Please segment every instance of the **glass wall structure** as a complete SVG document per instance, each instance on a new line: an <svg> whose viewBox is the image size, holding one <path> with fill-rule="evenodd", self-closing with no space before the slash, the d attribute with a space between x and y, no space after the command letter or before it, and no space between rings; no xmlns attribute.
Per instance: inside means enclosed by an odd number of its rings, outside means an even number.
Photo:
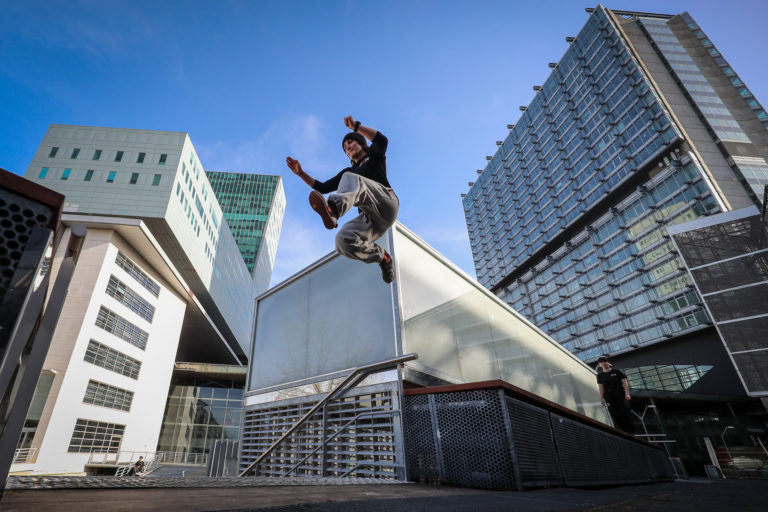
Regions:
<svg viewBox="0 0 768 512"><path fill-rule="evenodd" d="M765 370L768 366L768 227L754 207L715 216L682 225L670 230L698 289L716 325L722 339L748 393L752 396L768 396L768 377Z"/></svg>
<svg viewBox="0 0 768 512"><path fill-rule="evenodd" d="M248 269L252 274L256 265L256 258L266 233L266 226L274 206L276 198L284 200L280 176L269 175L206 171L206 174ZM279 222L283 222L281 213Z"/></svg>
<svg viewBox="0 0 768 512"><path fill-rule="evenodd" d="M337 377L356 367L389 359L405 353L418 353L418 360L406 363L405 375L422 375L432 382L455 383L500 379L594 418L605 421L604 411L600 406L594 372L558 344L441 256L403 226L396 224L386 239L381 240L394 255L397 275L393 287L382 284L377 265L366 265L332 254L257 298L257 318L245 403L278 390L292 388ZM425 385L416 379L408 385Z"/></svg>
<svg viewBox="0 0 768 512"><path fill-rule="evenodd" d="M677 16L613 11L597 6L571 44L528 106L521 107L522 114L462 198L478 281L584 361L593 361L601 355L621 353L709 327L712 323L666 228L758 200L755 192L768 180L765 150L768 140L762 107L687 13Z"/></svg>
<svg viewBox="0 0 768 512"><path fill-rule="evenodd" d="M218 440L236 441L240 439L240 427L243 405L243 389L220 387L184 385L174 385L170 391L157 451L189 453L208 453L212 442Z"/></svg>

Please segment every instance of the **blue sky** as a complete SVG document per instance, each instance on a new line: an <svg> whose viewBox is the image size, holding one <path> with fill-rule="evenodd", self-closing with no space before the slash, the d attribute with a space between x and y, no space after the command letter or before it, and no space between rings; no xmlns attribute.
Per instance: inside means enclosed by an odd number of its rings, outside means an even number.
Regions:
<svg viewBox="0 0 768 512"><path fill-rule="evenodd" d="M61 123L188 132L206 169L283 175L288 204L272 283L282 280L333 249L333 232L326 231L307 203L308 188L284 166L287 154L297 158L311 175L324 180L348 164L340 145L344 115L352 115L389 136L388 167L390 180L401 200L400 221L474 277L474 271L460 197L506 133L506 124L517 122L519 108L533 99L532 86L543 82L549 74L548 62L557 62L568 47L564 37L577 34L588 16L583 9L596 4L569 0L509 1L206 1L0 1L0 167L23 175L49 124ZM605 3L608 8L677 14L687 9L762 103L768 104L764 32L768 3L763 0L733 0L724 8L721 0L622 1Z"/></svg>

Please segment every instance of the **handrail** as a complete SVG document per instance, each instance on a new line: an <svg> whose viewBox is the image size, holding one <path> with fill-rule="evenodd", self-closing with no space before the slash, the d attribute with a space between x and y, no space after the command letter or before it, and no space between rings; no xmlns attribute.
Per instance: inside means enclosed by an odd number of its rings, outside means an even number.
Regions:
<svg viewBox="0 0 768 512"><path fill-rule="evenodd" d="M239 477L244 477L269 455L286 439L303 424L308 419L336 395L340 391L362 374L377 372L418 358L417 353L410 353L399 357L368 365L355 368L345 379L313 407L268 448L252 463L243 471L240 473Z"/></svg>
<svg viewBox="0 0 768 512"><path fill-rule="evenodd" d="M382 417L389 417L399 415L401 411L391 410L378 410L359 413L343 425L335 432L324 439L321 444L314 449L306 456L289 470L282 475L284 476L288 476L306 461L316 453L326 444L337 437L349 427L353 423L361 419L372 419Z"/></svg>

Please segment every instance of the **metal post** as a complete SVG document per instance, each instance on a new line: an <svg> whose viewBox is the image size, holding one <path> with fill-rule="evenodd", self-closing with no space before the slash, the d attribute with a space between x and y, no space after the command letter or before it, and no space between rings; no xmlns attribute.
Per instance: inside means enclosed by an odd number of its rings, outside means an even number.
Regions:
<svg viewBox="0 0 768 512"><path fill-rule="evenodd" d="M735 427L728 425L730 426L726 426L720 436L724 446L726 450L726 452L731 462L732 465L733 463L733 459L729 449L725 441L725 435L727 431L735 428Z"/></svg>
<svg viewBox="0 0 768 512"><path fill-rule="evenodd" d="M9 384L3 414L0 418L2 430L0 434L0 491L4 487L17 442L24 423L47 352L63 306L87 230L84 225L72 225L70 232L70 240L37 330L33 333L32 325L38 324L28 315L35 311L27 311L32 303L27 303L20 317L20 321L11 344L22 344L24 349L17 362L7 360L3 363L16 364L13 380ZM30 284L30 294L40 300L40 295L44 295L51 275L47 271L42 275L44 256L40 261L37 271L31 274L34 279ZM53 232L39 228L38 233L46 231L48 243L52 240Z"/></svg>

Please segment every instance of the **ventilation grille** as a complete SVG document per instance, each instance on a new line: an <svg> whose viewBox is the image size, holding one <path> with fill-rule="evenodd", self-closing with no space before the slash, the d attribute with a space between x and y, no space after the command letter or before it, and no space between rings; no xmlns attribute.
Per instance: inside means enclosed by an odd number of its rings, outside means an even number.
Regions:
<svg viewBox="0 0 768 512"><path fill-rule="evenodd" d="M399 404L394 400L396 389L393 384L390 389L351 395L331 401L309 419L256 468L256 476L293 476L358 477L396 479L404 479L404 465L402 461L402 442L399 433ZM240 468L242 472L260 455L312 408L319 400L318 396L286 400L279 404L272 403L245 407Z"/></svg>

